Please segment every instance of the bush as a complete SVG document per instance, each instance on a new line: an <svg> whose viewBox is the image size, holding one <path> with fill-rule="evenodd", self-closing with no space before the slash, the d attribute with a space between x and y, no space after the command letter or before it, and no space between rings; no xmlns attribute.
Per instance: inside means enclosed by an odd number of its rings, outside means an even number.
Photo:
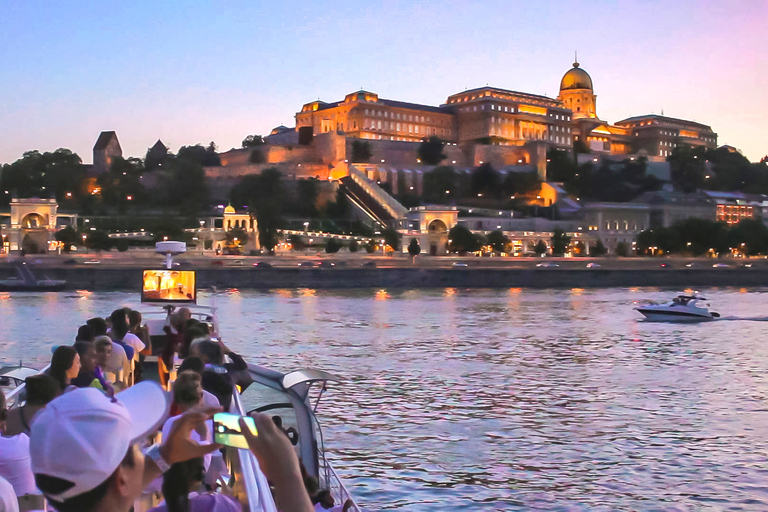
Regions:
<svg viewBox="0 0 768 512"><path fill-rule="evenodd" d="M411 239L409 244L407 248L408 252L411 256L416 256L420 254L421 252L421 248L419 244L417 239L415 237Z"/></svg>
<svg viewBox="0 0 768 512"><path fill-rule="evenodd" d="M617 256L624 257L628 256L629 254L629 247L627 243L625 242L619 242L616 247L615 251Z"/></svg>
<svg viewBox="0 0 768 512"><path fill-rule="evenodd" d="M348 249L350 253L356 253L359 249L359 244L356 240L352 240L349 245Z"/></svg>
<svg viewBox="0 0 768 512"><path fill-rule="evenodd" d="M371 254L375 252L376 250L376 245L374 240L370 240L365 246L365 249L367 253Z"/></svg>
<svg viewBox="0 0 768 512"><path fill-rule="evenodd" d="M326 242L325 247L325 252L329 254L334 254L338 252L342 246L340 242L335 239L331 238Z"/></svg>
<svg viewBox="0 0 768 512"><path fill-rule="evenodd" d="M116 247L119 252L124 252L128 251L129 247L129 243L128 240L123 239L119 239L116 244Z"/></svg>

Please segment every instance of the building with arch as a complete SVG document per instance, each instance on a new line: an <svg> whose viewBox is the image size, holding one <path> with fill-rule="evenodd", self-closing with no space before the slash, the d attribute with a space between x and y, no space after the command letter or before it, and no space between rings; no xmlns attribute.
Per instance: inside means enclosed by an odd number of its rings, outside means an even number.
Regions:
<svg viewBox="0 0 768 512"><path fill-rule="evenodd" d="M58 212L58 205L55 199L27 198L12 198L10 205L10 213L0 213L0 219L5 218L1 225L3 229L3 246L6 251L23 251L30 254L44 253L54 249L56 244L55 239L55 232L67 226L77 229L77 214L63 214Z"/></svg>

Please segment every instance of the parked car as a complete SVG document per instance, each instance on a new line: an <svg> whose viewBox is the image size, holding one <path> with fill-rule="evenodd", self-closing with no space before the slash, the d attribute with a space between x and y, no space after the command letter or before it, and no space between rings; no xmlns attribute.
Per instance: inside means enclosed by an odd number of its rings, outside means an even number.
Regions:
<svg viewBox="0 0 768 512"><path fill-rule="evenodd" d="M334 267L337 265L333 262L329 261L321 261L323 260L316 262L316 266L322 268L329 268Z"/></svg>
<svg viewBox="0 0 768 512"><path fill-rule="evenodd" d="M745 268L752 268L753 264L751 263L744 263L742 266Z"/></svg>
<svg viewBox="0 0 768 512"><path fill-rule="evenodd" d="M551 262L544 262L536 264L536 267L545 268L558 268L559 264Z"/></svg>
<svg viewBox="0 0 768 512"><path fill-rule="evenodd" d="M468 264L463 262L454 262L452 265L452 267L459 268L463 268L468 267Z"/></svg>
<svg viewBox="0 0 768 512"><path fill-rule="evenodd" d="M661 263L660 266L662 268L673 268L673 266L671 264L667 263Z"/></svg>
<svg viewBox="0 0 768 512"><path fill-rule="evenodd" d="M309 268L315 267L317 266L315 262L308 261L304 261L304 262L297 263L299 267L311 267Z"/></svg>
<svg viewBox="0 0 768 512"><path fill-rule="evenodd" d="M712 265L714 269L715 268L728 268L731 266L725 263L717 263Z"/></svg>
<svg viewBox="0 0 768 512"><path fill-rule="evenodd" d="M375 261L366 261L360 265L361 267L370 268L375 268L377 265Z"/></svg>
<svg viewBox="0 0 768 512"><path fill-rule="evenodd" d="M260 261L253 264L253 266L257 268L271 268L273 267L271 263L264 261Z"/></svg>
<svg viewBox="0 0 768 512"><path fill-rule="evenodd" d="M601 265L597 263L591 262L586 265L586 268L601 268Z"/></svg>
<svg viewBox="0 0 768 512"><path fill-rule="evenodd" d="M694 262L690 262L685 265L688 268L693 268L699 266Z"/></svg>

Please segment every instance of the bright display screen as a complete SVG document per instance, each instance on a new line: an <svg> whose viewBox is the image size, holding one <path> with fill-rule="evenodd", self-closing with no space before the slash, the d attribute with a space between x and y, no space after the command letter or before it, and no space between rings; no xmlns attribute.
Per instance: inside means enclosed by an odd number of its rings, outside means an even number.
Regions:
<svg viewBox="0 0 768 512"><path fill-rule="evenodd" d="M142 302L172 302L196 303L196 280L194 271L172 270L143 270Z"/></svg>

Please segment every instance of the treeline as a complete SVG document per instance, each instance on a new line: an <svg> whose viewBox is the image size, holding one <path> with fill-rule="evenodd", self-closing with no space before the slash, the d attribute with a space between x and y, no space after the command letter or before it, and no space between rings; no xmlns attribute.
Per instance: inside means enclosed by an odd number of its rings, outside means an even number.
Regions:
<svg viewBox="0 0 768 512"><path fill-rule="evenodd" d="M670 227L649 229L638 234L636 241L637 254L642 255L651 254L656 251L661 251L666 254L684 254L697 256L714 253L719 254L727 254L733 251L737 251L745 256L758 255L768 255L768 229L760 219L746 219L736 224L730 225L725 223L693 218L689 218Z"/></svg>

